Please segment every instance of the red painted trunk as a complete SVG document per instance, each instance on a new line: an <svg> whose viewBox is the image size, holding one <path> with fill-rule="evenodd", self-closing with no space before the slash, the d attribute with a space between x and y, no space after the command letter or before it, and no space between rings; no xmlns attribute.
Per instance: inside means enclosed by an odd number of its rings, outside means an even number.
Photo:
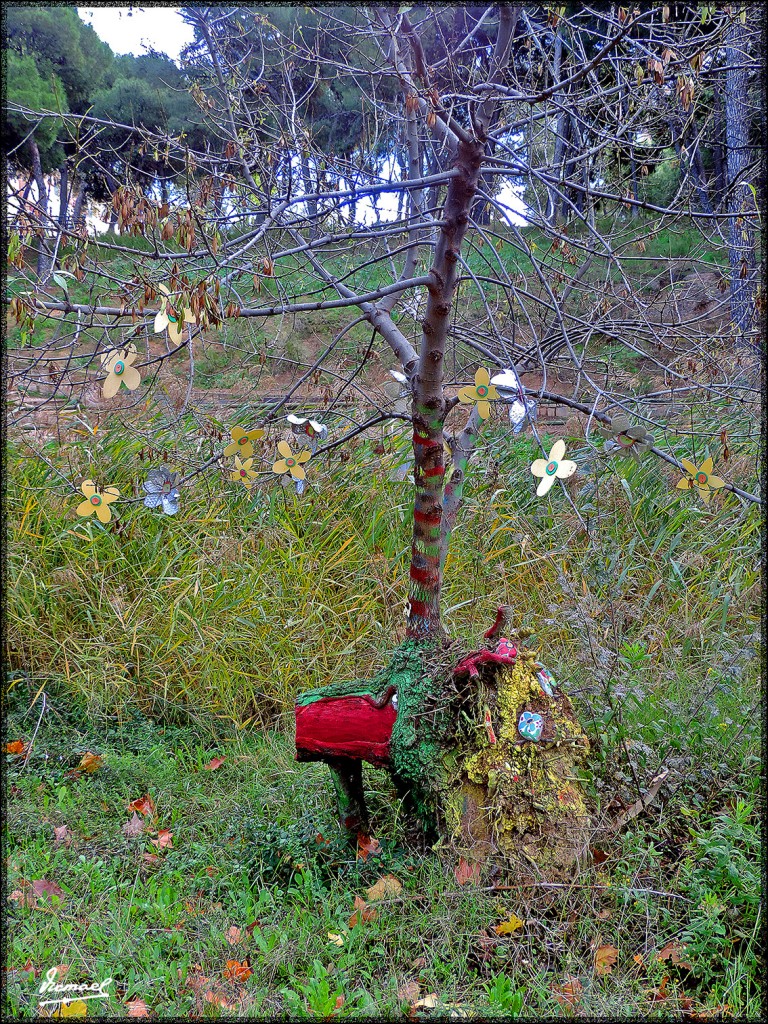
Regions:
<svg viewBox="0 0 768 1024"><path fill-rule="evenodd" d="M362 759L376 766L385 767L390 763L389 743L396 716L396 710L390 700L381 708L368 696L348 696L319 699L305 706L295 707L297 760L314 760L326 756Z"/></svg>

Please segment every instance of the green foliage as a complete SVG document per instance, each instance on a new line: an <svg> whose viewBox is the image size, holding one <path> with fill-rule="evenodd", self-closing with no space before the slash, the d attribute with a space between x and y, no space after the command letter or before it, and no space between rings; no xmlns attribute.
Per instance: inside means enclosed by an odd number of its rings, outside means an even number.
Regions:
<svg viewBox="0 0 768 1024"><path fill-rule="evenodd" d="M7 100L32 110L67 111L66 97L61 82L56 76L46 79L42 77L32 56L9 49L6 56ZM55 118L42 118L34 127L34 137L39 149L44 173L59 165L63 157L63 151L58 143L59 126ZM21 146L32 130L34 124L23 115L12 111L6 111L5 130L7 145L11 147ZM29 159L26 145L14 154L14 160L28 167Z"/></svg>

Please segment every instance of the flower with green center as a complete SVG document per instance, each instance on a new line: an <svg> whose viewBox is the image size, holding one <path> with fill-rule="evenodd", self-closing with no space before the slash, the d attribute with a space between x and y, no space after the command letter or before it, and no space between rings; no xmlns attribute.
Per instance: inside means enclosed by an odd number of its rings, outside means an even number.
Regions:
<svg viewBox="0 0 768 1024"><path fill-rule="evenodd" d="M577 463L563 458L566 446L564 440L560 439L555 442L547 459L538 459L533 462L530 469L533 474L542 478L537 488L536 495L543 496L550 490L556 478L567 479L577 471Z"/></svg>
<svg viewBox="0 0 768 1024"><path fill-rule="evenodd" d="M92 480L84 480L80 488L86 499L77 506L76 512L78 516L87 517L94 513L102 523L107 523L111 518L111 510L108 506L119 497L120 491L113 487L99 489Z"/></svg>
<svg viewBox="0 0 768 1024"><path fill-rule="evenodd" d="M261 429L254 429L247 432L238 426L233 428L231 431L232 442L225 447L223 453L227 457L237 455L246 458L252 457L254 453L253 442L263 437L265 432Z"/></svg>
<svg viewBox="0 0 768 1024"><path fill-rule="evenodd" d="M257 476L256 472L252 467L254 458L250 457L242 460L237 456L235 456L234 463L234 469L230 472L230 476L233 481L240 481L248 490L252 486L252 482Z"/></svg>
<svg viewBox="0 0 768 1024"><path fill-rule="evenodd" d="M149 508L162 507L163 512L167 515L174 515L178 510L180 493L178 488L179 474L169 470L167 466L163 466L150 471L143 485L147 495L144 500L144 505Z"/></svg>
<svg viewBox="0 0 768 1024"><path fill-rule="evenodd" d="M196 323L195 317L189 308L184 309L182 313L177 312L176 308L170 303L170 290L162 284L157 286L162 293L160 309L156 315L154 322L154 333L160 333L167 328L169 337L174 344L180 344L182 340L182 328L184 323Z"/></svg>
<svg viewBox="0 0 768 1024"><path fill-rule="evenodd" d="M129 391L138 388L141 382L141 377L138 370L131 365L137 359L137 349L132 343L127 346L105 353L101 358L101 365L107 376L103 385L103 397L112 398L124 384Z"/></svg>
<svg viewBox="0 0 768 1024"><path fill-rule="evenodd" d="M707 458L698 469L689 459L681 458L681 462L686 474L675 486L679 489L690 489L697 488L702 499L705 503L709 503L712 491L718 490L726 486L726 481L712 474L713 464L712 458Z"/></svg>
<svg viewBox="0 0 768 1024"><path fill-rule="evenodd" d="M273 472L280 475L288 473L296 480L304 480L306 476L305 471L302 464L307 462L311 457L311 452L305 449L297 455L293 454L288 444L284 441L280 441L277 447L282 458L274 463L273 468Z"/></svg>
<svg viewBox="0 0 768 1024"><path fill-rule="evenodd" d="M605 426L598 428L599 434L607 440L603 450L607 455L631 455L638 463L642 454L650 449L654 442L654 437L641 425L632 426L628 418L623 414L617 414L611 421L610 426Z"/></svg>
<svg viewBox="0 0 768 1024"><path fill-rule="evenodd" d="M498 399L498 393L496 387L490 383L490 374L485 368L479 368L475 374L475 382L473 386L467 386L459 390L458 395L459 401L463 404L477 404L478 412L481 419L487 419L490 414L490 402Z"/></svg>

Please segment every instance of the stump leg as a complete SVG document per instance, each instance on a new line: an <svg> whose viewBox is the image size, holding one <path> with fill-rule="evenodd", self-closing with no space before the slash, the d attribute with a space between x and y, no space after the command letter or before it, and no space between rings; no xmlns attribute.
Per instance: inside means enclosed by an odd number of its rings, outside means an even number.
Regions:
<svg viewBox="0 0 768 1024"><path fill-rule="evenodd" d="M362 782L362 764L360 760L344 757L324 758L329 767L338 799L339 820L342 827L352 832L367 831L369 823Z"/></svg>

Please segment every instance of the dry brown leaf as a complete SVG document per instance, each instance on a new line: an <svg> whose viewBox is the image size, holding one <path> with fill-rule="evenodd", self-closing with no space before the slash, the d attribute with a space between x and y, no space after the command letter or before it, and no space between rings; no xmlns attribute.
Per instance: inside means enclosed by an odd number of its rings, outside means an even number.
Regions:
<svg viewBox="0 0 768 1024"><path fill-rule="evenodd" d="M140 835L144 829L144 823L141 817L134 811L131 819L122 825L121 830L126 837L134 837Z"/></svg>
<svg viewBox="0 0 768 1024"><path fill-rule="evenodd" d="M139 998L135 998L127 1003L126 1002L127 1009L128 1007L127 1017L132 1018L140 1018L149 1016L149 1008L147 1004Z"/></svg>
<svg viewBox="0 0 768 1024"><path fill-rule="evenodd" d="M329 941L336 946L341 947L344 945L344 936L338 933L328 932L327 935Z"/></svg>
<svg viewBox="0 0 768 1024"><path fill-rule="evenodd" d="M97 770L103 763L103 758L99 755L89 751L87 751L83 756L78 766L78 770L83 771L87 773L91 773Z"/></svg>
<svg viewBox="0 0 768 1024"><path fill-rule="evenodd" d="M674 964L686 969L691 969L691 964L681 959L681 954L684 954L685 947L677 940L670 940L657 955L657 959L660 963L668 959Z"/></svg>
<svg viewBox="0 0 768 1024"><path fill-rule="evenodd" d="M30 908L34 908L38 906L38 902L34 894L28 890L17 889L11 892L8 896L8 900L14 901L21 907Z"/></svg>
<svg viewBox="0 0 768 1024"><path fill-rule="evenodd" d="M157 854L147 853L142 853L142 860L151 865L156 865L161 862L161 858Z"/></svg>
<svg viewBox="0 0 768 1024"><path fill-rule="evenodd" d="M658 988L651 989L646 992L647 999L652 1002L666 1000L667 996L667 985L669 980L669 976L664 976Z"/></svg>
<svg viewBox="0 0 768 1024"><path fill-rule="evenodd" d="M422 1009L434 1009L437 1005L439 1000L436 993L431 993L420 999L418 999L412 1004L411 1009L415 1010Z"/></svg>
<svg viewBox="0 0 768 1024"><path fill-rule="evenodd" d="M158 830L158 834L156 839L152 839L149 841L159 849L166 849L164 848L172 849L173 847L172 839L173 833L169 830Z"/></svg>
<svg viewBox="0 0 768 1024"><path fill-rule="evenodd" d="M231 926L226 933L225 938L228 944L235 945L241 941L242 933L240 929L235 926Z"/></svg>
<svg viewBox="0 0 768 1024"><path fill-rule="evenodd" d="M563 1006L567 1008L573 1008L579 1001L584 988L576 977L566 976L567 979L563 985L559 986L552 986L551 991L554 998Z"/></svg>
<svg viewBox="0 0 768 1024"><path fill-rule="evenodd" d="M203 770L213 771L222 765L226 761L226 757L214 757L207 765L203 766Z"/></svg>
<svg viewBox="0 0 768 1024"><path fill-rule="evenodd" d="M70 847L72 834L71 832L66 824L62 825L63 826L54 827L54 843L57 844L63 843L66 847Z"/></svg>
<svg viewBox="0 0 768 1024"><path fill-rule="evenodd" d="M618 958L618 951L615 947L608 945L601 946L595 951L594 966L595 973L599 975L606 975L610 973Z"/></svg>
<svg viewBox="0 0 768 1024"><path fill-rule="evenodd" d="M42 879L32 881L32 888L36 896L40 898L46 898L52 902L57 901L62 901L65 896L64 891L55 883Z"/></svg>
<svg viewBox="0 0 768 1024"><path fill-rule="evenodd" d="M147 816L155 816L155 806L150 796L147 794L130 803L128 806L128 810L137 812L142 815Z"/></svg>
<svg viewBox="0 0 768 1024"><path fill-rule="evenodd" d="M373 886L366 890L368 901L372 902L392 896L396 896L402 889L402 884L397 878L390 874L381 877Z"/></svg>
<svg viewBox="0 0 768 1024"><path fill-rule="evenodd" d="M464 857L460 857L458 866L454 869L455 877L459 885L465 885L468 881L476 884L479 879L481 870L481 866L479 862L469 863Z"/></svg>
<svg viewBox="0 0 768 1024"><path fill-rule="evenodd" d="M398 988L397 993L398 999L401 1001L411 1003L418 997L420 989L419 983L413 979L404 983Z"/></svg>
<svg viewBox="0 0 768 1024"><path fill-rule="evenodd" d="M229 1003L224 996L217 992L212 990L210 990L205 993L203 997L205 1001L218 1006L224 1010L234 1009L234 1006Z"/></svg>
<svg viewBox="0 0 768 1024"><path fill-rule="evenodd" d="M348 925L350 929L355 927L359 921L366 923L370 922L376 919L378 912L375 908L371 908L361 897L355 895L354 902L354 913L349 917Z"/></svg>

